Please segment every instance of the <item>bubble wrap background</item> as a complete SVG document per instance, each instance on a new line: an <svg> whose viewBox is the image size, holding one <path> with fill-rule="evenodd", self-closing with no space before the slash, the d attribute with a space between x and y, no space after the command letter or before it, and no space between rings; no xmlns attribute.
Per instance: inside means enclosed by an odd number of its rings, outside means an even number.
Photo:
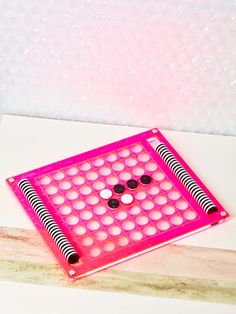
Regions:
<svg viewBox="0 0 236 314"><path fill-rule="evenodd" d="M0 113L10 113L27 115L150 127L155 126L162 128L236 135L236 2L229 0L221 1L217 0L161 1L153 0L88 1L68 0L64 1L42 0L0 0Z"/></svg>

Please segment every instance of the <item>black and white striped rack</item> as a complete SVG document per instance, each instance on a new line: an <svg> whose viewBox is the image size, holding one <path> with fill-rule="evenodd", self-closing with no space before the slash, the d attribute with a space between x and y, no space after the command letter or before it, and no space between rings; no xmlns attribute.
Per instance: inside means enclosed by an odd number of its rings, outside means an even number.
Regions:
<svg viewBox="0 0 236 314"><path fill-rule="evenodd" d="M218 211L217 207L216 206L201 188L196 182L184 168L171 152L169 150L166 146L165 144L160 142L156 147L156 150L165 163L166 163L175 175L181 182L191 194L193 197L203 209L206 213L206 214L210 214Z"/></svg>
<svg viewBox="0 0 236 314"><path fill-rule="evenodd" d="M57 246L65 257L69 264L76 264L79 260L79 254L75 250L71 243L68 240L52 216L49 212L31 184L27 179L22 179L18 184L19 188L20 188L33 209L48 232Z"/></svg>

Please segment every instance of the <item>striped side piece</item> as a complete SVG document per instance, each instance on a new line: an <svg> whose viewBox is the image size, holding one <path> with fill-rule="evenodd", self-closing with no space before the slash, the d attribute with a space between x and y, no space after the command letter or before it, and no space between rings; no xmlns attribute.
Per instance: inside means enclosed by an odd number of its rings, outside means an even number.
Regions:
<svg viewBox="0 0 236 314"><path fill-rule="evenodd" d="M27 179L22 179L18 184L23 193L43 224L62 253L70 264L73 264L79 261L79 257L78 253L75 250L72 245L65 236L47 209L34 189L30 183Z"/></svg>
<svg viewBox="0 0 236 314"><path fill-rule="evenodd" d="M217 207L216 206L205 193L196 182L183 167L177 160L173 154L169 151L165 144L161 143L156 147L156 150L164 161L171 169L173 172L182 183L192 195L194 198L204 210L207 214L210 214L217 211Z"/></svg>

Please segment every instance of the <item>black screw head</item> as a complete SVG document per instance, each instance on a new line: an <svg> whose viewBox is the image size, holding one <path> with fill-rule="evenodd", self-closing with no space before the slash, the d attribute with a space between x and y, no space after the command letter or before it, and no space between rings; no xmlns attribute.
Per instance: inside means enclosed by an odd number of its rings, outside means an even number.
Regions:
<svg viewBox="0 0 236 314"><path fill-rule="evenodd" d="M116 194L120 194L124 193L125 189L125 186L121 184L116 184L114 187L114 191Z"/></svg>
<svg viewBox="0 0 236 314"><path fill-rule="evenodd" d="M132 179L131 179L127 181L127 187L132 190L137 188L138 184L138 182L136 180Z"/></svg>
<svg viewBox="0 0 236 314"><path fill-rule="evenodd" d="M140 182L145 185L146 185L150 184L152 180L150 176L148 175L142 175L140 178Z"/></svg>
<svg viewBox="0 0 236 314"><path fill-rule="evenodd" d="M108 202L108 207L112 208L113 209L117 208L119 205L119 201L116 199L110 199Z"/></svg>

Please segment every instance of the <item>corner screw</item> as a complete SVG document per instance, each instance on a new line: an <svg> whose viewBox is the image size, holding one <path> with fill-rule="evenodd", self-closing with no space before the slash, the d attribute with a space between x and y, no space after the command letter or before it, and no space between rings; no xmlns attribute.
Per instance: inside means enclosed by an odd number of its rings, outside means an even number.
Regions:
<svg viewBox="0 0 236 314"><path fill-rule="evenodd" d="M222 211L220 213L222 217L226 216L226 212Z"/></svg>
<svg viewBox="0 0 236 314"><path fill-rule="evenodd" d="M69 275L71 276L75 275L75 271L73 270L69 270Z"/></svg>
<svg viewBox="0 0 236 314"><path fill-rule="evenodd" d="M154 133L158 133L158 130L157 129L153 129L152 132L152 133L156 134Z"/></svg>
<svg viewBox="0 0 236 314"><path fill-rule="evenodd" d="M11 183L13 183L15 181L14 178L10 178L7 180Z"/></svg>

